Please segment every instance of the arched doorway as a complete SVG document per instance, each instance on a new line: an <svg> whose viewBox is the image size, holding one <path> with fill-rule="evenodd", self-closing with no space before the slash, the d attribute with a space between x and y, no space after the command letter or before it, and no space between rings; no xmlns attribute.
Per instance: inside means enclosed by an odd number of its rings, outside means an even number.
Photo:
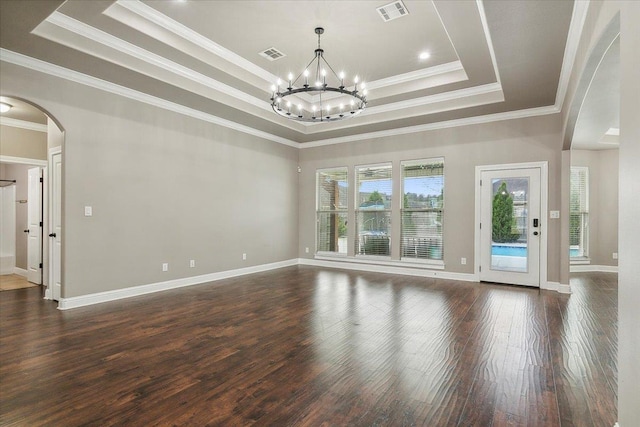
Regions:
<svg viewBox="0 0 640 427"><path fill-rule="evenodd" d="M64 139L64 132L57 120L41 107L25 99L11 96L0 96L2 110L0 116L0 175L14 197L3 197L3 225L7 227L3 235L3 249L2 253L4 282L10 282L6 279L10 274L14 280L14 287L41 285L44 298L59 300L62 292L62 265L61 261L62 233L62 155ZM24 277L21 282L14 279Z"/></svg>

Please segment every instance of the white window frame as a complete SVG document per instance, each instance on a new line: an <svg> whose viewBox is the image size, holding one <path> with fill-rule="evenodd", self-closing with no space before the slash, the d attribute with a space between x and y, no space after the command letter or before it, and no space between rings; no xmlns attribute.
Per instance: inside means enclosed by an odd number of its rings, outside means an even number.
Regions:
<svg viewBox="0 0 640 427"><path fill-rule="evenodd" d="M355 237L353 241L355 257L360 259L381 260L391 260L391 253L393 245L393 235L391 232L391 227L389 227L389 255L382 255L360 254L358 248L360 238L359 231L358 214L361 212L366 212L359 209L359 186L358 173L359 169L387 167L391 170L391 181L392 201L389 209L385 209L378 212L389 212L390 221L393 215L393 185L394 181L393 172L393 161L379 163L359 165L354 166L354 205L353 209L354 213L354 225L355 223L354 233Z"/></svg>
<svg viewBox="0 0 640 427"><path fill-rule="evenodd" d="M400 227L400 236L398 240L398 244L400 248L400 260L404 263L414 263L438 266L444 266L444 249L445 245L444 238L444 226L445 204L444 199L446 192L445 188L446 184L445 171L445 157L435 157L430 158L400 161L400 186L401 188L400 195L397 206L399 206L400 212L399 218L401 222ZM438 161L441 161L443 165L443 205L440 210L443 223L442 226L442 242L441 246L442 254L442 259L438 260L425 258L402 257L402 252L403 226L402 222L404 210L404 199L405 189L404 174L403 174L405 166L412 166L427 163L434 163ZM426 209L421 211L427 212L432 210Z"/></svg>
<svg viewBox="0 0 640 427"><path fill-rule="evenodd" d="M337 166L335 167L322 168L316 169L315 190L316 188L315 207L316 212L315 223L315 236L314 251L315 255L323 257L339 257L343 258L348 255L349 241L349 234L347 231L347 240L346 244L347 252L343 253L332 251L318 251L319 235L319 213L344 213L348 215L350 210L349 207L349 201L347 197L347 208L343 210L340 209L336 210L319 210L319 202L318 181L321 173L340 170L344 169L346 171L347 193L350 185L349 166Z"/></svg>
<svg viewBox="0 0 640 427"><path fill-rule="evenodd" d="M583 254L576 257L570 257L570 264L590 264L589 251L590 228L589 224L590 218L590 202L589 198L590 188L590 182L589 167L585 166L571 166L571 172L578 170L585 173L585 211L580 213L582 217L581 220L582 225L581 230L580 242L583 249ZM571 216L574 213L570 210L569 215ZM570 208L571 210L571 201L570 203ZM570 248L571 250L571 243Z"/></svg>

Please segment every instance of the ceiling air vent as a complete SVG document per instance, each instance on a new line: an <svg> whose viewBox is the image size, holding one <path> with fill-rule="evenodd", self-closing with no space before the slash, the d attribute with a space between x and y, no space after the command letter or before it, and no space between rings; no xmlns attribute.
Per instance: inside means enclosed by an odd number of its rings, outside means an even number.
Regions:
<svg viewBox="0 0 640 427"><path fill-rule="evenodd" d="M400 0L381 7L377 8L377 10L384 22L386 22L408 15L409 13L405 5Z"/></svg>
<svg viewBox="0 0 640 427"><path fill-rule="evenodd" d="M259 53L262 56L266 58L271 61L274 61L283 57L286 56L285 54L274 47L271 47Z"/></svg>

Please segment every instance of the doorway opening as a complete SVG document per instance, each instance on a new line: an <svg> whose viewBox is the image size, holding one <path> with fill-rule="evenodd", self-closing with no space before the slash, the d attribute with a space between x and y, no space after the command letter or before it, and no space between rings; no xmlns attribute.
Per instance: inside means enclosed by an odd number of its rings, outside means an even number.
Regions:
<svg viewBox="0 0 640 427"><path fill-rule="evenodd" d="M49 166L58 154L57 181L61 185L63 129L45 110L30 102L17 97L1 96L0 101L5 107L0 116L0 177L6 185L1 190L0 223L2 227L1 251L2 269L1 273L2 289L18 289L24 287L42 286L43 298L57 300L61 298L62 287L60 278L62 269L60 243L61 234L62 214L61 204L62 196L62 186L53 187L57 173ZM60 232L52 237L53 222L57 222Z"/></svg>

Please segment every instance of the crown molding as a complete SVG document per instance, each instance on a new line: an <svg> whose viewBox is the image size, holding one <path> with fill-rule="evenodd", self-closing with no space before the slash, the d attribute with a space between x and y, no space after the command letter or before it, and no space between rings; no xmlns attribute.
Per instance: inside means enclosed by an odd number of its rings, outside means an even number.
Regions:
<svg viewBox="0 0 640 427"><path fill-rule="evenodd" d="M451 120L407 127L340 137L314 141L302 144L299 148L304 149L328 145L339 144L357 141L401 135L434 130L478 124L546 115L558 113L560 111L554 106L546 106L533 108L479 116Z"/></svg>
<svg viewBox="0 0 640 427"><path fill-rule="evenodd" d="M20 164L36 166L47 166L48 164L47 160L27 158L10 156L0 155L0 162L5 163Z"/></svg>
<svg viewBox="0 0 640 427"><path fill-rule="evenodd" d="M501 84L501 81L494 49L491 37L489 30L485 12L482 0L476 0L476 3L486 40L487 45L489 50L492 63L497 82Z"/></svg>
<svg viewBox="0 0 640 427"><path fill-rule="evenodd" d="M44 21L70 32L75 35L80 36L164 70L191 81L235 98L266 111L272 111L269 103L193 70L114 36L96 28L56 11ZM37 35L60 42L43 27L39 26L33 31ZM99 56L87 49L80 48L76 38L71 42L67 41L63 44L76 45L73 47L95 56ZM102 55L103 59L118 63Z"/></svg>
<svg viewBox="0 0 640 427"><path fill-rule="evenodd" d="M221 58L263 79L268 84L276 81L278 77L218 44L206 37L176 21L138 0L119 0L107 9L107 15L109 9L115 6L121 7L155 24L195 45L200 47Z"/></svg>
<svg viewBox="0 0 640 427"><path fill-rule="evenodd" d="M497 82L488 84L461 89L413 99L371 107L364 110L361 115L365 115L378 114L427 105L446 101L457 100L461 100L469 97L498 92L502 93L502 86Z"/></svg>
<svg viewBox="0 0 640 427"><path fill-rule="evenodd" d="M30 69L107 92L118 95L150 105L228 128L285 145L297 148L300 143L253 128L207 113L197 110L147 94L110 82L34 58L0 48L0 57L2 61Z"/></svg>
<svg viewBox="0 0 640 427"><path fill-rule="evenodd" d="M555 101L555 105L561 110L563 106L576 57L579 44L591 0L582 0L580 1L574 1L574 6L566 43L556 97Z"/></svg>
<svg viewBox="0 0 640 427"><path fill-rule="evenodd" d="M159 98L122 86L34 58L0 48L0 57L1 61L13 64L107 92L180 114L235 130L261 138L292 147L303 149L335 144L434 130L454 127L551 114L561 111L555 106L550 106L458 119L447 121L348 136L315 141L302 144L294 141L240 124L232 121Z"/></svg>
<svg viewBox="0 0 640 427"><path fill-rule="evenodd" d="M40 132L47 133L48 131L47 125L33 122L27 121L6 117L0 117L0 125L24 129L34 131Z"/></svg>

